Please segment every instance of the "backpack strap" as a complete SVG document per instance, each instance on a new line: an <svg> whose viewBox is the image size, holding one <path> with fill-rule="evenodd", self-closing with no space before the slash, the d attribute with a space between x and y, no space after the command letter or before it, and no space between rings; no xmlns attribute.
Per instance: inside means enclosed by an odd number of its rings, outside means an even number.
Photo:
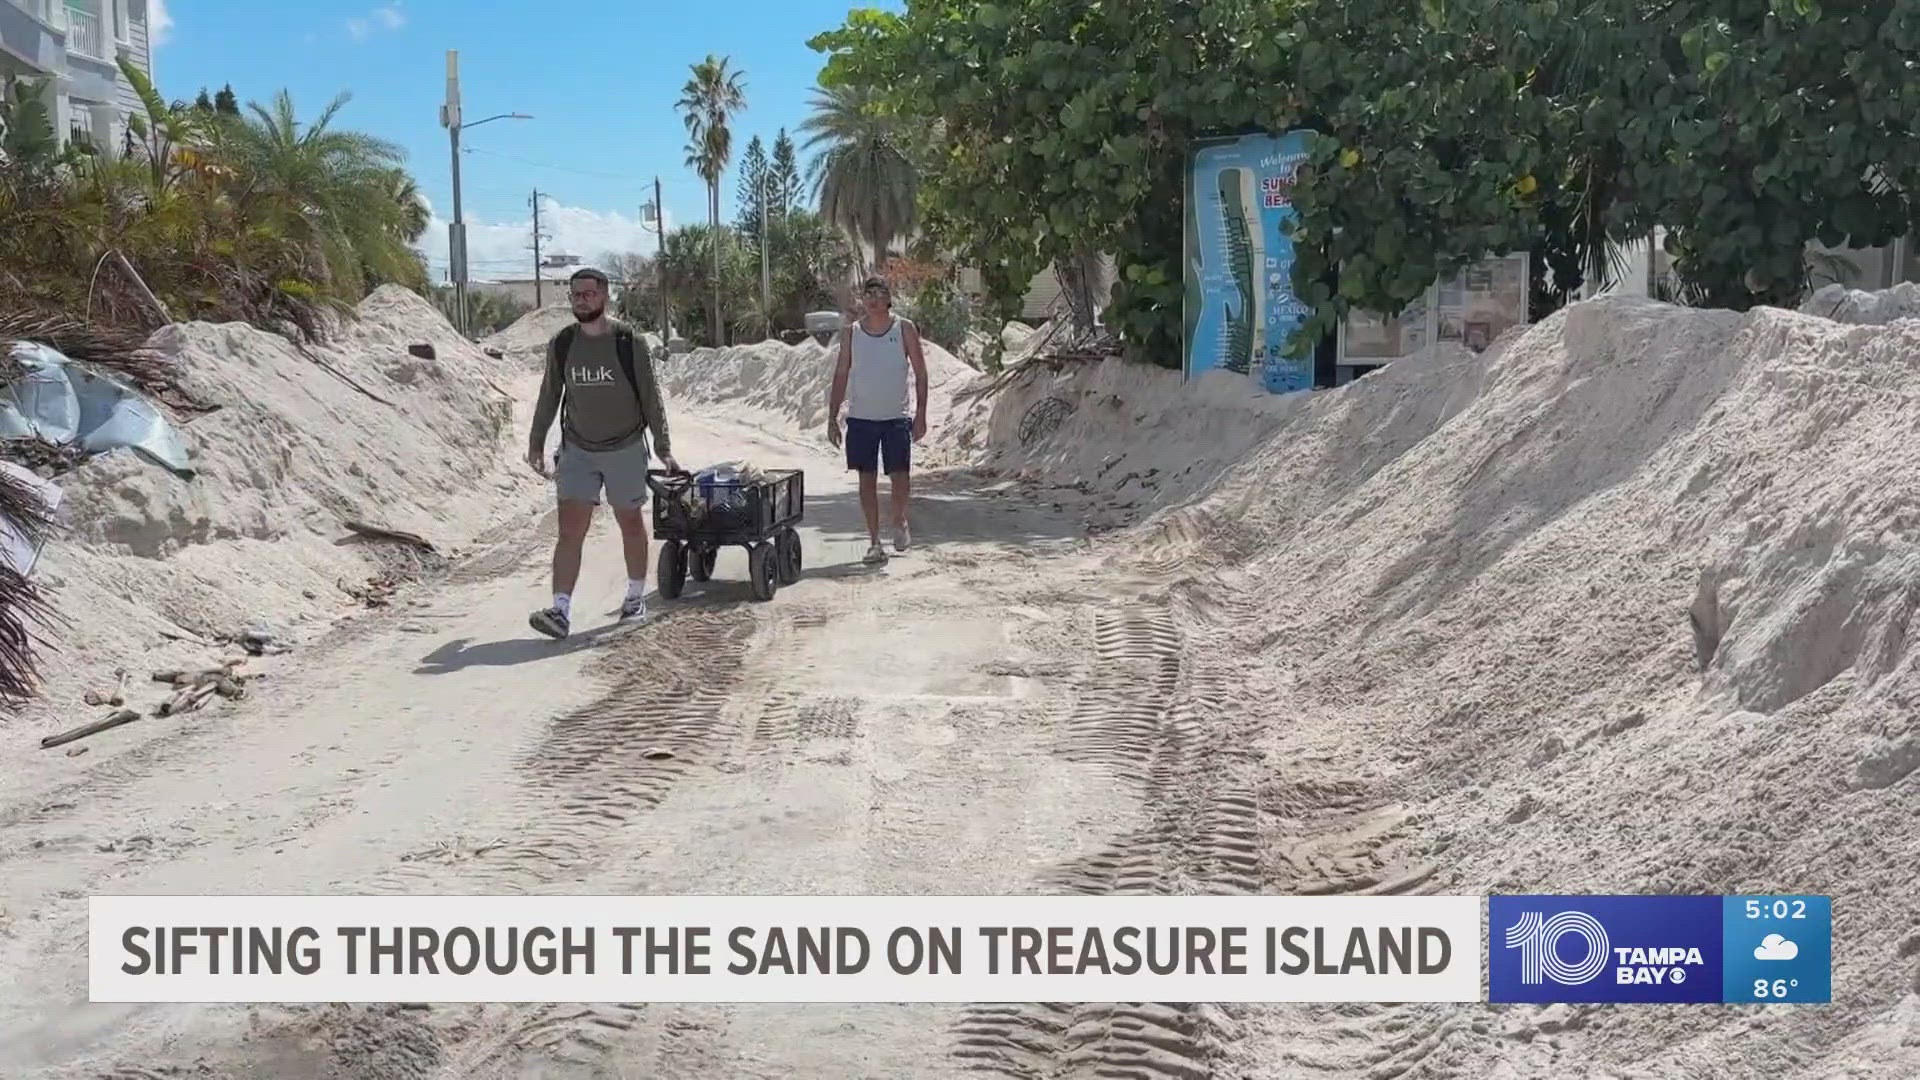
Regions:
<svg viewBox="0 0 1920 1080"><path fill-rule="evenodd" d="M616 329L616 350L619 362L627 379L638 399L640 395L635 368L635 342L631 330L623 326Z"/></svg>

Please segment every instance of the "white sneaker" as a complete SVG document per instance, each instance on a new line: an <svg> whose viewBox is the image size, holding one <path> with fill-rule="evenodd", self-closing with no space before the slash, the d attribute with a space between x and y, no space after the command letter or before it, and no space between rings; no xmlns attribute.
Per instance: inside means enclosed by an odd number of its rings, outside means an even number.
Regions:
<svg viewBox="0 0 1920 1080"><path fill-rule="evenodd" d="M888 562L888 556L883 546L878 543L873 543L869 548L863 560L867 565L879 565Z"/></svg>
<svg viewBox="0 0 1920 1080"><path fill-rule="evenodd" d="M625 598L622 605L619 618L621 622L629 622L643 620L647 617L648 609L645 597L642 595Z"/></svg>
<svg viewBox="0 0 1920 1080"><path fill-rule="evenodd" d="M906 525L899 525L894 532L894 547L897 552L904 552L909 549L911 542L910 528Z"/></svg>

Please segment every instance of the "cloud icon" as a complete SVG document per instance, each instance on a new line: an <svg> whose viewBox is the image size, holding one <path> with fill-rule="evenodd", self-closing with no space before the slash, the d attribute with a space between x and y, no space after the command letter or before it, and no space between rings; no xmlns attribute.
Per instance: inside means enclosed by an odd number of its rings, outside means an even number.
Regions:
<svg viewBox="0 0 1920 1080"><path fill-rule="evenodd" d="M1778 934L1768 934L1754 951L1755 958L1759 960L1794 960L1798 954L1798 944Z"/></svg>

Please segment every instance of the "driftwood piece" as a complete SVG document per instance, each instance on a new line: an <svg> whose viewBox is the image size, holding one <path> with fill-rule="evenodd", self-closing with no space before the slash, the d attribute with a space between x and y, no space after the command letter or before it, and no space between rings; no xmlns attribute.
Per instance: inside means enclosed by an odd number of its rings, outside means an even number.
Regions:
<svg viewBox="0 0 1920 1080"><path fill-rule="evenodd" d="M161 717L172 716L198 709L208 697L212 696L218 686L218 682L209 682L202 685L191 686L181 690L157 709L155 715Z"/></svg>
<svg viewBox="0 0 1920 1080"><path fill-rule="evenodd" d="M134 710L120 709L104 719L61 733L43 738L41 742L43 749L60 746L140 719L142 714Z"/></svg>
<svg viewBox="0 0 1920 1080"><path fill-rule="evenodd" d="M216 683L222 679L235 677L235 668L245 664L245 658L228 658L218 666L196 669L165 669L153 671L151 677L154 682L189 688Z"/></svg>
<svg viewBox="0 0 1920 1080"><path fill-rule="evenodd" d="M364 396L381 404L396 408L393 402L386 399L368 389L343 372L301 345L296 342L296 348L311 362Z"/></svg>
<svg viewBox="0 0 1920 1080"><path fill-rule="evenodd" d="M428 552L435 552L436 548L431 542L417 535L358 520L349 520L343 523L345 527L359 535L372 538L398 541Z"/></svg>

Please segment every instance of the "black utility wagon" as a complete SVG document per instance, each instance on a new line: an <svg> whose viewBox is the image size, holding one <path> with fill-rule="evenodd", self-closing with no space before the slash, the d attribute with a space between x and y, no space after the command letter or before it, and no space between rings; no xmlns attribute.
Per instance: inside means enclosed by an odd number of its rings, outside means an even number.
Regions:
<svg viewBox="0 0 1920 1080"><path fill-rule="evenodd" d="M794 525L803 519L804 481L802 470L759 471L750 480L704 481L685 471L649 470L648 483L653 495L654 532L663 542L657 569L659 593L667 599L679 598L688 575L701 582L710 580L721 546L742 546L748 551L751 588L756 601L770 600L779 586L797 583L802 571L801 543Z"/></svg>

